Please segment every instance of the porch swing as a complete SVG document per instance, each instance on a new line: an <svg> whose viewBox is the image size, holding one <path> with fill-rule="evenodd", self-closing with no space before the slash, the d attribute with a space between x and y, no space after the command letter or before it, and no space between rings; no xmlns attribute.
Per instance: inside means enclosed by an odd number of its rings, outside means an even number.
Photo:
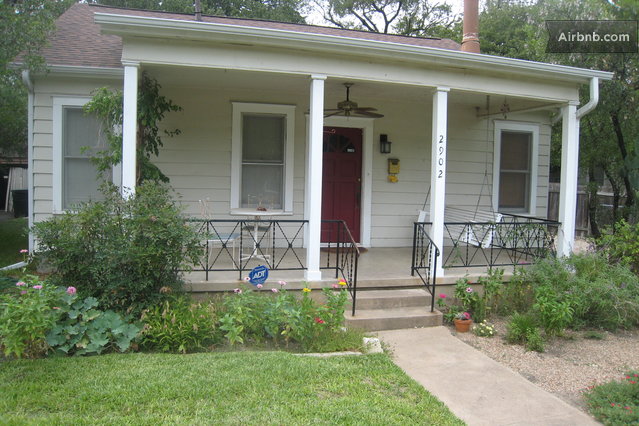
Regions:
<svg viewBox="0 0 639 426"><path fill-rule="evenodd" d="M445 223L450 223L447 227L450 238L457 241L472 245L479 248L489 248L496 239L496 224L502 222L503 218L502 214L494 211L491 190L487 195L490 199L490 211L480 209L481 201L485 187L491 186L488 176L488 150L485 151L485 164L484 177L474 212L468 210L460 207L445 206L444 217ZM425 210L430 197L431 187L429 187L425 200L421 209L418 213L418 222L429 222L429 211ZM488 118L487 117L486 130L486 145L490 144L490 127ZM488 113L490 110L490 97L487 96L486 108Z"/></svg>

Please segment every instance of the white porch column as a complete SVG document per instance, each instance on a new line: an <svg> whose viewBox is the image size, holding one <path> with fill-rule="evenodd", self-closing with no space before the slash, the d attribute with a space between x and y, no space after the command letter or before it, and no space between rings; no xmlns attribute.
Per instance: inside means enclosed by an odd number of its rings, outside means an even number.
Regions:
<svg viewBox="0 0 639 426"><path fill-rule="evenodd" d="M431 238L440 251L440 255L437 261L437 276L443 276L443 261L444 225L445 195L447 143L447 97L450 89L445 87L437 87L433 95L432 120L431 170L431 176L430 181L431 189L430 204Z"/></svg>
<svg viewBox="0 0 639 426"><path fill-rule="evenodd" d="M572 102L562 108L562 146L561 169L561 177L559 203L559 215L558 220L562 223L559 231L557 252L559 256L568 256L572 251L574 244L577 195L578 173L579 143L579 121L576 114L577 104Z"/></svg>
<svg viewBox="0 0 639 426"><path fill-rule="evenodd" d="M122 194L129 197L135 193L136 179L136 148L137 126L138 70L140 64L125 62L124 67L123 107L122 148Z"/></svg>
<svg viewBox="0 0 639 426"><path fill-rule="evenodd" d="M306 180L305 209L308 221L307 230L307 267L304 278L308 281L321 281L320 258L322 191L323 130L324 114L324 91L325 75L312 75L310 89L310 106L307 157L308 166Z"/></svg>

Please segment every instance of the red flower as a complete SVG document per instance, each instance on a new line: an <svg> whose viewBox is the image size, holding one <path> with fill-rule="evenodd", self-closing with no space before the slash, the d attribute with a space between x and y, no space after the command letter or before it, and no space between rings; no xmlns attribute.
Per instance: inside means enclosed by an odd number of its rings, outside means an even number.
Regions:
<svg viewBox="0 0 639 426"><path fill-rule="evenodd" d="M611 403L611 406L614 407L615 405L615 403Z"/></svg>
<svg viewBox="0 0 639 426"><path fill-rule="evenodd" d="M324 324L325 322L325 321L318 317L317 317L314 319L316 323L320 324Z"/></svg>

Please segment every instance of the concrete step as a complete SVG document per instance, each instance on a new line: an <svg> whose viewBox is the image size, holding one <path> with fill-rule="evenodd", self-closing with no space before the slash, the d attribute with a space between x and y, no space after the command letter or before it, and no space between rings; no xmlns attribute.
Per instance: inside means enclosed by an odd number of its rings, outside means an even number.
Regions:
<svg viewBox="0 0 639 426"><path fill-rule="evenodd" d="M347 326L361 329L367 331L374 331L430 327L442 325L443 315L438 311L430 312L429 307L404 307L400 308L378 309L357 309L355 316L351 316L349 312L345 312L346 324Z"/></svg>
<svg viewBox="0 0 639 426"><path fill-rule="evenodd" d="M430 307L431 297L429 293L422 289L390 289L388 290L374 290L358 291L356 295L356 309L382 309L408 307Z"/></svg>

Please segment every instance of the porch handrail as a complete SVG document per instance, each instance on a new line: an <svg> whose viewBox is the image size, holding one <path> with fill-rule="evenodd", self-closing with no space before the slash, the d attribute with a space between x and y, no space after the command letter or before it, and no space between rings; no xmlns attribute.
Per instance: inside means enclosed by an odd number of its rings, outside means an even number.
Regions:
<svg viewBox="0 0 639 426"><path fill-rule="evenodd" d="M437 271L437 261L441 252L425 230L425 225L431 225L431 222L415 222L414 226L411 269L411 276L415 276L416 273L431 296L431 302L430 311L433 312L435 300Z"/></svg>
<svg viewBox="0 0 639 426"><path fill-rule="evenodd" d="M332 242L333 238L329 238L326 263L326 267L320 269L335 269L335 278L339 278L340 273L342 279L346 282L348 290L352 300L352 315L355 315L356 306L358 266L360 251L354 238L345 221L341 220L322 220L322 224L333 224L337 226L337 238ZM331 267L331 251L334 245L335 251L335 266ZM331 231L328 235L332 235Z"/></svg>

